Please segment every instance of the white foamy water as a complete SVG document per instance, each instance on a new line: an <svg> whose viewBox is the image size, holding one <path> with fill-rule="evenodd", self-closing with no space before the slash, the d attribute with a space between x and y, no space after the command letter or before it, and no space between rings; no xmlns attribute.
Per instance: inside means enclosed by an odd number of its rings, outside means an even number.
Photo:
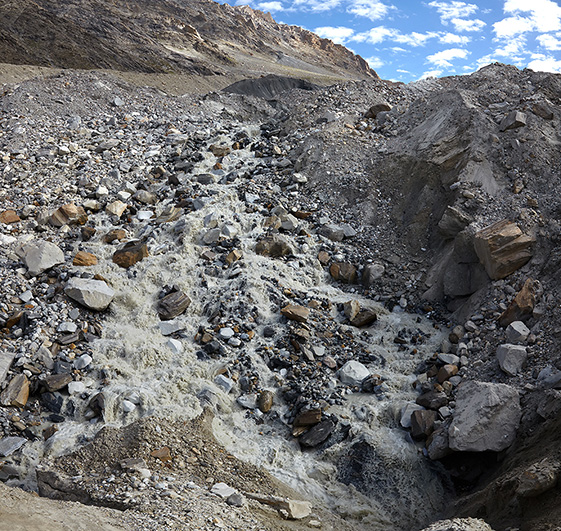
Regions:
<svg viewBox="0 0 561 531"><path fill-rule="evenodd" d="M416 446L398 426L401 407L416 399L412 387L416 365L436 350L443 337L428 321L405 313L389 313L378 306L379 319L369 330L369 337L359 338L360 330L348 327L369 351L386 360L384 366L370 365L369 369L386 380L383 398L368 394L350 394L343 406L332 406L328 411L351 425L349 437L324 451L310 450L303 452L283 422L258 424L234 401L240 392L235 388L229 395L213 383L216 375L242 352L250 358L263 386L275 392L283 382L282 373L269 369L257 349L265 344L262 333L264 325L285 328L276 302L271 299L271 277L277 278L281 286L305 293L309 299L332 301L332 319L340 319L335 306L356 297L365 307L377 307L372 301L340 291L316 259L320 244L312 236L304 253L295 243L296 258L288 262L254 254L255 243L263 233L263 216L258 212L247 212L245 201L239 200L236 183L229 185L208 185L215 193L203 209L183 215L184 229L178 232L175 223L138 222L131 237L147 237L151 255L127 272L110 261L116 247L93 242L86 246L100 258L99 264L90 270L107 278L117 292L111 311L104 324L103 338L94 344L94 364L108 375L108 384L99 387L106 396L105 422L114 425L127 424L144 415L191 418L203 412L198 394L205 390L212 392L216 402L215 436L233 455L263 467L301 493L302 497L327 506L355 521L358 529L405 529L437 512L443 494L442 488ZM200 326L209 327L207 307L218 305L224 309L224 321L235 308L257 307L259 318L255 338L238 348L227 348L227 355L218 359L199 360L196 353L201 348L193 340ZM243 259L215 276L200 256L204 248L200 238L205 234L204 219L210 213L217 218L219 227L225 224L238 232ZM156 307L160 291L164 285L175 285L188 294L192 302L187 311L174 320L184 332L181 341L183 353L174 353L161 333ZM348 467L349 449L355 443L367 448L368 460L355 462L356 474L364 473L367 495L339 481ZM392 340L401 328L420 329L429 337L413 357L408 350L399 350ZM51 452L55 455L70 447L85 430L80 423L69 422L53 439ZM228 163L232 168L252 161L252 153L242 150L232 153ZM209 155L195 170L195 174L209 171L215 159ZM113 228L102 214L99 218L98 235ZM276 395L275 406L282 418L288 407ZM124 399L136 403L136 410L127 414L123 409ZM269 190L262 188L262 202L268 199ZM160 213L169 202L164 200L156 209ZM87 430L91 435L100 425L89 425ZM333 374L333 386L341 385Z"/></svg>

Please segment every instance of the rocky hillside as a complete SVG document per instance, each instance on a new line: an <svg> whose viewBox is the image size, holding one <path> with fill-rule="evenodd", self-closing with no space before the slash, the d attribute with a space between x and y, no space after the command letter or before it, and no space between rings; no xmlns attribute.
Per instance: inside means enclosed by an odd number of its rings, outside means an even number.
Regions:
<svg viewBox="0 0 561 531"><path fill-rule="evenodd" d="M330 80L337 79L365 79L377 77L364 60L346 49L299 27L278 24L268 15L245 6L237 8L207 0L128 0L124 2L101 0L86 2L79 0L63 0L56 2L45 0L6 0L0 7L0 56L5 63L84 69L108 69L154 73L190 73L206 75L273 73Z"/></svg>

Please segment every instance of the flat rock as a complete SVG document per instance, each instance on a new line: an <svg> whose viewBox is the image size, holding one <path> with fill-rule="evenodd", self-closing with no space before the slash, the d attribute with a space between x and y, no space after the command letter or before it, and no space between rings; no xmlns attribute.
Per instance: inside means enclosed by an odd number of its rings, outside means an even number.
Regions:
<svg viewBox="0 0 561 531"><path fill-rule="evenodd" d="M224 499L226 499L237 492L236 490L225 483L221 482L213 485L210 492Z"/></svg>
<svg viewBox="0 0 561 531"><path fill-rule="evenodd" d="M344 364L338 372L338 376L342 383L349 385L356 386L360 386L365 378L370 377L370 372L366 366L359 362L354 360L350 360Z"/></svg>
<svg viewBox="0 0 561 531"><path fill-rule="evenodd" d="M113 215L117 217L121 217L123 213L124 213L128 206L127 204L119 200L110 203L106 206L105 210L109 215Z"/></svg>
<svg viewBox="0 0 561 531"><path fill-rule="evenodd" d="M417 404L426 408L436 410L448 404L448 399L447 395L443 392L435 391L430 391L420 395L416 400Z"/></svg>
<svg viewBox="0 0 561 531"><path fill-rule="evenodd" d="M126 231L122 229L113 229L106 233L103 237L103 241L106 243L111 243L116 240L120 241L126 238Z"/></svg>
<svg viewBox="0 0 561 531"><path fill-rule="evenodd" d="M288 305L281 309L281 314L287 318L287 319L292 320L299 322L305 322L308 320L310 312L309 308L297 305L288 304Z"/></svg>
<svg viewBox="0 0 561 531"><path fill-rule="evenodd" d="M522 368L526 360L528 355L525 347L520 345L510 344L503 344L498 347L496 355L500 367L504 372L510 376L515 376Z"/></svg>
<svg viewBox="0 0 561 531"><path fill-rule="evenodd" d="M332 433L335 427L335 422L330 418L326 418L310 428L310 429L298 438L299 443L305 447L314 447L324 442Z"/></svg>
<svg viewBox="0 0 561 531"><path fill-rule="evenodd" d="M510 386L503 384L469 381L459 387L456 396L456 407L453 420L448 431L450 448L455 451L479 452L488 451L498 452L509 447L514 441L521 417L521 411L518 391Z"/></svg>
<svg viewBox="0 0 561 531"><path fill-rule="evenodd" d="M56 265L64 263L64 255L62 251L58 246L51 242L39 240L41 241L32 241L21 247L18 253L23 260L31 275L36 276L51 268Z"/></svg>
<svg viewBox="0 0 561 531"><path fill-rule="evenodd" d="M115 291L103 281L99 280L93 280L74 277L67 284L64 291L67 296L89 309L98 311L105 310L114 298Z"/></svg>
<svg viewBox="0 0 561 531"><path fill-rule="evenodd" d="M496 280L504 278L512 273L527 263L533 255L533 248L536 238L522 233L521 229L514 223L507 220L502 220L487 227L476 233L474 241L475 250L480 261L491 279Z"/></svg>
<svg viewBox="0 0 561 531"><path fill-rule="evenodd" d="M159 317L163 320L170 320L184 313L191 303L190 299L186 294L181 291L175 291L165 296L159 300L157 309Z"/></svg>
<svg viewBox="0 0 561 531"><path fill-rule="evenodd" d="M73 379L72 375L68 373L64 373L60 374L53 374L46 376L44 382L46 387L49 392L55 392L60 390L67 386Z"/></svg>
<svg viewBox="0 0 561 531"><path fill-rule="evenodd" d="M14 210L7 210L0 213L0 223L7 224L13 224L18 222L22 220L20 218Z"/></svg>
<svg viewBox="0 0 561 531"><path fill-rule="evenodd" d="M84 251L79 251L75 256L73 260L73 266L89 266L96 265L98 262L97 257L91 253Z"/></svg>
<svg viewBox="0 0 561 531"><path fill-rule="evenodd" d="M11 436L0 439L0 456L5 457L9 456L23 446L27 441L27 439L22 437L15 437Z"/></svg>
<svg viewBox="0 0 561 531"><path fill-rule="evenodd" d="M293 423L293 427L311 426L317 424L321 419L322 415L322 411L318 407L313 409L306 409L299 412L296 416Z"/></svg>
<svg viewBox="0 0 561 531"><path fill-rule="evenodd" d="M147 257L148 255L148 249L145 243L138 241L131 241L128 242L114 253L112 259L114 263L123 268L128 268Z"/></svg>

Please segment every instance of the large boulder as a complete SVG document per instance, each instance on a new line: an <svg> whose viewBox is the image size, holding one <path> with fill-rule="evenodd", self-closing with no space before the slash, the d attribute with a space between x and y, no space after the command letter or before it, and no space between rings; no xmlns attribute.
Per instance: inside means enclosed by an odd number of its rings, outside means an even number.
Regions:
<svg viewBox="0 0 561 531"><path fill-rule="evenodd" d="M525 281L525 282L522 288L511 302L507 308L499 318L499 324L504 327L506 327L515 321L523 321L531 317L536 303L536 292L539 284L534 280L530 278Z"/></svg>
<svg viewBox="0 0 561 531"><path fill-rule="evenodd" d="M529 235L524 234L516 224L506 220L502 220L483 229L476 234L474 244L476 252L487 273L491 279L496 280L504 278L520 268L530 260L533 254L533 247L535 243L535 238Z"/></svg>
<svg viewBox="0 0 561 531"><path fill-rule="evenodd" d="M498 452L507 448L513 443L520 422L521 412L518 391L508 385L473 381L461 385L458 389L456 397L456 408L454 418L449 429L449 445L452 450L457 451L475 452L492 451Z"/></svg>

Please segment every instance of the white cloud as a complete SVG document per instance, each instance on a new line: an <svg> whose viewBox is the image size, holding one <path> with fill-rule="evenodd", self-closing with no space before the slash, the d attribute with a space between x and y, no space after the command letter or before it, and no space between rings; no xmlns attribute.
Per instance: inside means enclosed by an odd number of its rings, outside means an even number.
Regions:
<svg viewBox="0 0 561 531"><path fill-rule="evenodd" d="M372 56L374 57L365 58L371 68L374 69L382 67L385 63L380 58L376 57Z"/></svg>
<svg viewBox="0 0 561 531"><path fill-rule="evenodd" d="M439 41L444 44L451 44L466 45L471 41L471 37L466 36L462 36L452 33L447 32L439 35Z"/></svg>
<svg viewBox="0 0 561 531"><path fill-rule="evenodd" d="M438 37L440 35L436 32L431 32L423 33L413 32L409 34L396 34L393 38L394 41L399 43L404 44L415 47L422 46L426 44L430 40Z"/></svg>
<svg viewBox="0 0 561 531"><path fill-rule="evenodd" d="M320 12L328 11L334 9L338 7L342 4L343 0L294 0L293 7L300 8L305 11Z"/></svg>
<svg viewBox="0 0 561 531"><path fill-rule="evenodd" d="M443 70L439 69L435 69L433 70L427 71L422 74L419 79L420 80L426 79L427 78L436 77L440 76L443 72Z"/></svg>
<svg viewBox="0 0 561 531"><path fill-rule="evenodd" d="M449 20L468 17L478 11L478 6L474 4L468 4L464 2L458 1L447 2L431 1L428 5L437 9L443 24L447 23Z"/></svg>
<svg viewBox="0 0 561 531"><path fill-rule="evenodd" d="M561 39L549 34L545 34L543 35L539 35L536 39L542 47L549 51L556 51L561 50Z"/></svg>
<svg viewBox="0 0 561 531"><path fill-rule="evenodd" d="M550 56L542 56L535 59L528 64L527 67L535 71L554 72L561 73L561 60L554 58Z"/></svg>
<svg viewBox="0 0 561 531"><path fill-rule="evenodd" d="M469 54L468 50L457 48L453 48L444 50L431 55L427 56L427 61L433 64L442 69L445 68L449 68L453 66L451 61L455 59L465 59Z"/></svg>
<svg viewBox="0 0 561 531"><path fill-rule="evenodd" d="M285 10L281 2L277 1L269 1L267 2L262 2L257 4L257 9L267 12L270 11L281 11Z"/></svg>
<svg viewBox="0 0 561 531"><path fill-rule="evenodd" d="M462 31L473 32L480 31L486 26L485 22L479 19L471 19L473 20L466 19L454 18L450 20L456 31Z"/></svg>
<svg viewBox="0 0 561 531"><path fill-rule="evenodd" d="M528 19L531 23L534 31L538 31L542 33L561 30L561 7L558 3L551 0L506 0L504 6L504 12L513 14L520 13L529 13Z"/></svg>
<svg viewBox="0 0 561 531"><path fill-rule="evenodd" d="M504 42L503 46L498 48L494 51L494 55L499 57L506 58L518 65L524 63L524 56L528 54L527 49L526 37L523 35L518 35L520 36L513 37Z"/></svg>
<svg viewBox="0 0 561 531"><path fill-rule="evenodd" d="M534 29L534 24L530 19L518 16L506 18L493 24L494 31L498 39L499 38L509 38L518 35L533 31Z"/></svg>
<svg viewBox="0 0 561 531"><path fill-rule="evenodd" d="M367 42L371 44L378 44L389 38L393 38L399 33L397 30L383 26L379 26L370 29L370 30L356 34L352 39L353 41L360 42Z"/></svg>
<svg viewBox="0 0 561 531"><path fill-rule="evenodd" d="M379 0L351 0L347 10L350 13L358 16L365 17L373 21L383 18L393 7L385 4Z"/></svg>
<svg viewBox="0 0 561 531"><path fill-rule="evenodd" d="M321 37L329 39L336 43L341 44L345 44L354 34L354 29L342 26L334 27L327 26L315 28L314 32Z"/></svg>

